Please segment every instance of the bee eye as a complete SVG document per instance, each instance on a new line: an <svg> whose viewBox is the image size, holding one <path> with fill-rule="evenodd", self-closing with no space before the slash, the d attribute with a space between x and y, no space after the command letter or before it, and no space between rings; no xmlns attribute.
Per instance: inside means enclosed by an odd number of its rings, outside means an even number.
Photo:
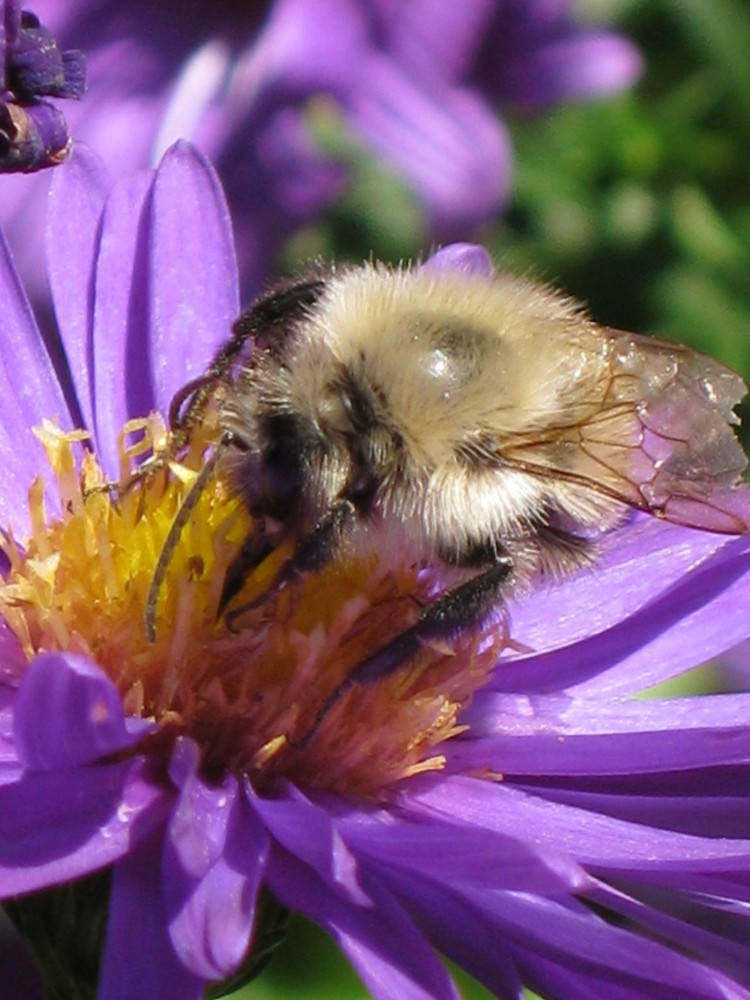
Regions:
<svg viewBox="0 0 750 1000"><path fill-rule="evenodd" d="M299 488L301 467L300 456L290 442L280 442L266 453L264 470L269 490L277 500L285 504L289 501Z"/></svg>
<svg viewBox="0 0 750 1000"><path fill-rule="evenodd" d="M264 507L268 514L279 516L285 514L293 507L302 486L304 446L297 421L290 415L279 415L270 419L266 426L268 444L263 452L263 466L262 473L263 481Z"/></svg>
<svg viewBox="0 0 750 1000"><path fill-rule="evenodd" d="M360 471L350 483L346 491L346 498L352 502L360 514L365 514L371 510L375 499L378 484L372 472Z"/></svg>

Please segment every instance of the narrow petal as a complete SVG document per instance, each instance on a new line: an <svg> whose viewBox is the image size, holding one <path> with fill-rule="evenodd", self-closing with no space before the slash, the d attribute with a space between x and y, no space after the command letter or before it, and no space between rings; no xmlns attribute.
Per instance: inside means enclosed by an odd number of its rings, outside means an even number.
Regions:
<svg viewBox="0 0 750 1000"><path fill-rule="evenodd" d="M78 410L83 427L94 428L91 343L93 319L95 253L98 245L98 231L103 207L111 182L102 161L89 148L77 144L68 162L54 171L50 191L46 233L47 266L57 321L75 391Z"/></svg>
<svg viewBox="0 0 750 1000"><path fill-rule="evenodd" d="M375 863L379 870L406 871L441 884L449 871L452 886L478 885L488 890L510 889L531 892L561 893L567 891L580 891L588 881L586 874L569 856L536 850L534 846L510 837L497 837L487 830L440 822L422 823L396 821L392 818L363 822L363 817L338 822L337 826L356 856Z"/></svg>
<svg viewBox="0 0 750 1000"><path fill-rule="evenodd" d="M616 533L602 545L602 554L595 567L563 583L509 603L512 637L530 651L502 662L494 677L493 686L503 690L524 692L569 689L581 697L639 692L705 661L747 637L750 621L744 611L750 587L750 537L731 538L683 528L647 518Z"/></svg>
<svg viewBox="0 0 750 1000"><path fill-rule="evenodd" d="M572 982L578 982L569 993L558 994L559 984L551 994L578 997L610 996L610 984L616 996L633 1000L642 997L678 997L693 1000L726 1000L723 978L713 970L662 944L609 924L578 902L513 894L486 894L482 897L473 892L471 901L478 907L495 916L504 939L513 949L525 980L532 988L548 988L546 980L540 979L540 969L562 972L562 983L573 970ZM750 995L735 983L736 992L728 994L739 1000Z"/></svg>
<svg viewBox="0 0 750 1000"><path fill-rule="evenodd" d="M591 894L597 903L647 929L663 941L671 941L679 949L689 949L691 953L702 957L709 965L718 967L742 981L750 965L750 908L746 907L742 914L733 914L726 900L719 897L713 900L707 897L692 900L683 892L664 892L661 887L649 894L649 904L606 886Z"/></svg>
<svg viewBox="0 0 750 1000"><path fill-rule="evenodd" d="M567 807L505 785L493 786L479 779L457 777L424 784L424 789L409 796L408 806L415 812L424 808L466 823L511 834L520 827L535 830L535 843L570 853L577 861L593 871L640 871L646 863L652 870L721 872L731 867L732 871L747 872L750 868L750 839L713 839L681 834L667 829L655 829L621 821L593 812Z"/></svg>
<svg viewBox="0 0 750 1000"><path fill-rule="evenodd" d="M48 653L40 655L33 660L25 674L17 696L14 715L14 739L20 761L31 771L55 771L88 763L131 745L138 737L126 728L121 698L109 678L91 661L80 655Z"/></svg>
<svg viewBox="0 0 750 1000"><path fill-rule="evenodd" d="M187 143L179 143L166 153L156 173L150 205L149 282L149 327L153 334L150 343L154 405L164 413L173 395L181 385L202 374L216 351L229 337L231 325L239 313L238 283L231 223L221 186L211 164Z"/></svg>
<svg viewBox="0 0 750 1000"><path fill-rule="evenodd" d="M0 232L0 301L3 305L2 336L0 343L0 450L3 455L3 488L0 494L0 523L24 535L28 528L25 517L28 489L33 476L48 469L44 450L29 430L40 423L44 417L57 419L65 429L71 429L71 419L52 361L47 351L14 267L3 237ZM52 509L56 509L56 502L51 500Z"/></svg>
<svg viewBox="0 0 750 1000"><path fill-rule="evenodd" d="M199 778L197 773L200 762L200 750L192 740L182 738L177 741L170 763L170 776L180 793L169 828L170 849L172 856L171 864L193 878L202 877L221 856L225 845L228 823L236 796L236 783L229 778L216 788L210 787Z"/></svg>
<svg viewBox="0 0 750 1000"><path fill-rule="evenodd" d="M164 824L170 803L160 790L144 778L141 763L124 762L112 765L78 769L74 771L28 773L18 781L0 786L0 896L13 896L69 881L105 867L127 855L139 841Z"/></svg>
<svg viewBox="0 0 750 1000"><path fill-rule="evenodd" d="M191 973L178 959L168 936L159 890L162 884L160 838L153 838L143 844L140 850L133 851L115 868L111 892L110 911L98 996L98 1000L131 1000L138 997L165 1000L203 1000L205 981Z"/></svg>
<svg viewBox="0 0 750 1000"><path fill-rule="evenodd" d="M471 738L453 741L444 749L452 770L467 773L482 767L500 770L505 775L595 775L667 773L693 768L745 763L750 755L750 733L746 724L750 713L750 695L724 695L644 701L630 700L508 695L481 691L461 720L469 725Z"/></svg>
<svg viewBox="0 0 750 1000"><path fill-rule="evenodd" d="M463 0L459 5L453 0L411 0L409 4L392 5L389 10L384 4L384 17L388 49L398 61L402 62L423 79L454 83L459 83L470 74L489 27L496 4L493 0Z"/></svg>
<svg viewBox="0 0 750 1000"><path fill-rule="evenodd" d="M513 783L518 790L577 809L611 817L642 826L676 831L704 838L745 838L750 826L750 806L747 795L748 776L741 772L736 775L737 790L723 794L722 781L725 772L708 768L687 771L677 779L673 773L658 774L651 783L641 776L619 788L615 787L608 793L606 783L600 778L584 780L582 788L556 788L553 782L534 784ZM693 877L683 872L679 876L685 888L691 888L698 892L708 891L706 874L699 872ZM662 883L662 875L649 871L649 879ZM638 795L631 792L638 781Z"/></svg>
<svg viewBox="0 0 750 1000"><path fill-rule="evenodd" d="M273 800L260 797L252 797L252 804L274 838L292 854L310 866L329 885L329 891L340 893L357 904L366 905L370 901L359 884L357 861L336 829L327 811L315 805L289 785L287 798Z"/></svg>
<svg viewBox="0 0 750 1000"><path fill-rule="evenodd" d="M358 71L365 49L366 16L358 4L348 0L278 0L273 5L268 19L239 75L238 89L252 95L256 101L277 106L304 101L314 92L326 92L338 95L346 93Z"/></svg>
<svg viewBox="0 0 750 1000"><path fill-rule="evenodd" d="M637 49L625 39L608 33L601 32L576 35L540 46L536 52L524 52L516 59L504 57L497 61L493 86L502 99L526 111L535 111L557 103L590 98L594 96L617 92L631 86L641 76L643 61Z"/></svg>
<svg viewBox="0 0 750 1000"><path fill-rule="evenodd" d="M151 172L143 171L125 177L115 183L104 207L96 264L94 318L91 343L93 362L93 405L98 456L106 471L114 477L118 471L117 439L123 424L132 417L148 415L154 399L150 375L150 336L147 323L147 236L143 216L153 178Z"/></svg>
<svg viewBox="0 0 750 1000"><path fill-rule="evenodd" d="M256 816L248 807L234 777L230 776L220 786L208 787L196 773L197 758L194 745L185 742L176 749L176 756L189 756L193 760L177 762L177 770L185 770L180 781L180 796L172 817L164 847L163 876L164 895L172 944L184 965L195 975L208 980L222 980L235 971L249 947L253 927L256 900L262 881L269 848L268 835Z"/></svg>
<svg viewBox="0 0 750 1000"><path fill-rule="evenodd" d="M499 930L497 921L462 897L450 883L440 885L408 873L400 873L397 881L387 877L385 883L407 909L417 925L440 952L456 963L486 987L494 996L515 1000L523 1000L526 996L513 955Z"/></svg>
<svg viewBox="0 0 750 1000"><path fill-rule="evenodd" d="M222 857L198 883L191 882L181 907L169 920L169 936L174 949L184 965L196 975L209 980L220 980L228 977L237 970L250 945L254 923L258 893L262 882L264 855L259 859L260 837L254 841L243 837L241 845L248 853L240 871ZM170 896L187 884L170 885ZM239 856L240 838L236 837L235 852ZM267 837L261 848L266 851ZM259 861L253 868L253 860Z"/></svg>
<svg viewBox="0 0 750 1000"><path fill-rule="evenodd" d="M446 971L438 961L432 948L394 898L374 884L368 886L368 894L373 902L368 906L356 906L329 890L314 871L280 850L273 853L267 880L272 892L284 905L305 915L326 929L337 942L357 970L369 991L379 1000L458 1000L458 994Z"/></svg>
<svg viewBox="0 0 750 1000"><path fill-rule="evenodd" d="M348 115L353 127L376 151L396 166L414 187L427 206L434 231L440 239L468 231L500 208L509 186L511 157L509 140L500 121L478 97L469 91L424 84L403 72L389 59L373 54L362 71L362 84L348 99Z"/></svg>
<svg viewBox="0 0 750 1000"><path fill-rule="evenodd" d="M632 736L649 733L668 733L673 738L693 730L692 740L699 739L707 729L713 742L722 741L724 748L715 747L715 759L704 756L707 748L702 746L699 759L707 765L713 762L735 762L748 758L743 729L750 714L750 694L705 695L635 701L629 698L602 699L594 701L555 694L531 697L484 690L478 693L474 702L461 716L471 728L471 739L512 732L514 737L553 735L555 739L580 735L613 736L617 735ZM658 758L652 761L656 770L663 766ZM672 762L679 767L679 757Z"/></svg>

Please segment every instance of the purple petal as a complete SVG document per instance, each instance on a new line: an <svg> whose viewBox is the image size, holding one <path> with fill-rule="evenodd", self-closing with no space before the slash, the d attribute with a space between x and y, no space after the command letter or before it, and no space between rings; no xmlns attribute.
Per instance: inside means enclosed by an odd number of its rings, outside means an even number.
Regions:
<svg viewBox="0 0 750 1000"><path fill-rule="evenodd" d="M491 278L495 272L494 264L490 255L486 249L479 245L467 243L454 243L443 247L434 253L421 265L420 270L432 273L440 274L446 271L450 272L454 271L480 277Z"/></svg>
<svg viewBox="0 0 750 1000"><path fill-rule="evenodd" d="M533 652L501 661L492 681L495 688L526 693L567 689L581 697L639 692L701 663L743 640L750 632L750 620L745 612L750 584L750 537L731 538L682 528L649 518L613 534L603 545L602 557L593 568L557 586L537 589L532 595L509 602L512 638Z"/></svg>
<svg viewBox="0 0 750 1000"><path fill-rule="evenodd" d="M639 74L642 64L638 51L627 41L613 34L583 27L577 23L572 13L570 0L503 0L503 4L496 4L493 18L482 39L482 47L471 67L476 84L500 100L533 110L551 103L608 92L630 85Z"/></svg>
<svg viewBox="0 0 750 1000"><path fill-rule="evenodd" d="M479 909L473 906L456 891L450 882L440 885L403 872L398 879L387 883L435 947L485 986L494 996L522 1000L528 996L522 987L514 957L499 931L498 923Z"/></svg>
<svg viewBox="0 0 750 1000"><path fill-rule="evenodd" d="M428 783L408 796L408 807L416 815L423 810L429 815L448 816L454 820L512 835L520 829L534 830L536 843L571 855L590 869L612 872L640 871L646 864L652 871L685 872L693 871L718 872L728 869L744 872L750 870L750 839L736 840L704 838L680 834L670 830L648 828L547 801L534 794L528 794L504 784L494 785L478 779L456 777Z"/></svg>
<svg viewBox="0 0 750 1000"><path fill-rule="evenodd" d="M144 216L153 176L148 170L122 177L115 183L104 207L96 264L92 343L93 365L93 407L98 454L106 471L115 477L119 469L117 441L122 426L131 417L147 415L152 408L153 394L150 379L150 332L147 325L147 280L146 263L147 243Z"/></svg>
<svg viewBox="0 0 750 1000"><path fill-rule="evenodd" d="M272 856L268 874L268 886L282 904L310 918L327 930L345 953L374 997L380 1000L459 1000L455 987L429 944L393 897L375 883L367 886L370 905L358 906L332 892L314 871L279 849Z"/></svg>
<svg viewBox="0 0 750 1000"><path fill-rule="evenodd" d="M366 858L381 871L397 872L403 870L441 884L449 871L452 886L477 885L489 890L509 890L550 893L582 890L588 881L586 874L570 856L547 851L543 852L517 838L494 835L486 830L436 821L428 824L372 818L371 822L356 814L350 821L339 821L338 827L356 857Z"/></svg>
<svg viewBox="0 0 750 1000"><path fill-rule="evenodd" d="M160 838L154 837L139 850L130 852L115 869L111 891L110 912L97 1000L133 1000L137 998L158 998L162 1000L203 1000L205 981L191 973L178 959L167 933L160 893L162 882Z"/></svg>
<svg viewBox="0 0 750 1000"><path fill-rule="evenodd" d="M93 761L131 745L138 737L127 731L121 698L111 681L91 660L74 654L40 654L30 663L19 690L15 707L14 739L20 761L30 770L43 771L61 770Z"/></svg>
<svg viewBox="0 0 750 1000"><path fill-rule="evenodd" d="M24 769L13 759L7 745L4 740L0 737L0 786L17 782L21 777Z"/></svg>
<svg viewBox="0 0 750 1000"><path fill-rule="evenodd" d="M171 805L168 798L144 777L144 768L139 762L128 762L66 771L28 773L16 782L0 786L0 896L13 896L69 881L103 868L123 857L139 842L164 824Z"/></svg>
<svg viewBox="0 0 750 1000"><path fill-rule="evenodd" d="M658 774L650 782L637 775L637 794L634 794L635 782L624 780L620 789L617 782L613 782L613 794L606 794L607 780L595 778L581 782L582 788L566 788L553 784L515 785L521 790L570 807L600 814L644 826L667 829L702 837L745 837L750 823L750 807L746 794L746 777L742 771L735 781L740 789L724 789L724 775L718 776L716 769L706 768L681 773L677 779L674 773ZM714 876L679 872L680 887L698 892L717 891ZM664 875L648 872L649 882L665 884ZM740 891L736 886L733 893L739 897ZM729 890L724 886L724 895ZM745 897L750 898L750 889Z"/></svg>
<svg viewBox="0 0 750 1000"><path fill-rule="evenodd" d="M305 101L315 92L326 92L339 95L346 93L361 66L365 51L366 37L365 17L359 5L348 0L276 0L264 27L244 64L240 65L236 87L240 97L246 102L251 94L254 101L277 106Z"/></svg>
<svg viewBox="0 0 750 1000"><path fill-rule="evenodd" d="M0 348L0 450L3 455L3 485L0 494L0 523L11 527L22 536L28 530L27 507L28 490L33 476L48 469L44 451L30 429L41 424L43 418L57 418L65 429L71 429L69 413L57 377L15 270L4 240L0 232L0 301L3 305L2 342ZM51 510L57 509L57 501L51 500Z"/></svg>
<svg viewBox="0 0 750 1000"><path fill-rule="evenodd" d="M252 797L252 805L276 841L318 873L334 892L340 893L358 904L366 905L369 899L360 887L356 860L336 829L328 812L306 799L292 785L287 788L287 798L273 800L260 797Z"/></svg>
<svg viewBox="0 0 750 1000"><path fill-rule="evenodd" d="M410 0L408 4L383 5L384 28L387 33L387 48L394 58L408 66L413 73L424 79L461 84L470 73L497 6L495 0L462 0L461 4L453 0Z"/></svg>
<svg viewBox="0 0 750 1000"><path fill-rule="evenodd" d="M353 128L381 155L394 165L415 188L428 207L434 232L441 238L468 231L497 212L505 198L510 180L511 155L508 137L498 117L473 92L424 84L402 72L390 59L374 54L362 68L361 85L348 99L347 112Z"/></svg>
<svg viewBox="0 0 750 1000"><path fill-rule="evenodd" d="M94 283L94 263L98 242L98 229L106 196L112 185L100 157L78 143L69 161L54 172L50 192L46 234L47 264L56 317L84 426L94 428L91 342L93 321Z"/></svg>
<svg viewBox="0 0 750 1000"><path fill-rule="evenodd" d="M173 393L192 376L204 371L216 347L226 339L238 310L237 283L230 226L226 208L213 171L201 157L184 144L167 153L155 175L145 171L116 182L104 207L96 266L93 337L94 408L98 446L108 470L117 470L117 436L126 420L147 415L154 408L166 409Z"/></svg>
<svg viewBox="0 0 750 1000"><path fill-rule="evenodd" d="M535 111L556 103L583 99L620 91L632 85L641 76L643 61L637 49L625 39L606 33L591 33L567 38L541 46L538 51L521 53L517 59L504 57L498 60L492 86L502 99L526 111Z"/></svg>
<svg viewBox="0 0 750 1000"><path fill-rule="evenodd" d="M365 15L360 5L347 0L283 0L272 5L265 25L253 43L231 60L219 99L199 117L195 113L195 101L182 113L192 113L192 128L179 134L191 138L216 161L232 205L245 295L256 296L268 276L268 266L289 234L318 215L330 200L342 191L347 175L343 167L321 151L310 132L305 105L316 92L342 96L360 72L365 50Z"/></svg>
<svg viewBox="0 0 750 1000"><path fill-rule="evenodd" d="M602 970L598 963L593 969L587 960L572 963L564 957L548 960L532 948L519 957L519 965L526 970L527 980L540 995L569 999L606 996L608 1000L643 1000L647 998L670 998L678 995L682 1000L747 1000L750 993L738 986L736 980L731 980L717 971L691 962L672 951L664 951L661 956L650 954L640 964L640 974L630 972L627 968L619 975ZM677 995L670 986L672 976L682 984ZM650 959L654 964L654 971L649 975L647 964ZM666 963L666 970L662 971L659 963Z"/></svg>
<svg viewBox="0 0 750 1000"><path fill-rule="evenodd" d="M513 950L524 979L532 988L550 990L547 995L571 997L610 996L631 1000L643 997L678 997L693 1000L720 1000L727 996L723 988L725 980L720 974L663 945L609 924L577 902L517 894L477 894L471 894L471 902L498 920L498 932ZM733 982L731 995L737 999L750 996Z"/></svg>
<svg viewBox="0 0 750 1000"><path fill-rule="evenodd" d="M173 814L165 844L163 871L164 896L168 914L170 939L183 964L197 976L211 980L221 980L236 970L248 948L252 933L256 900L261 885L269 848L268 835L253 812L249 809L234 777L230 775L220 786L208 786L197 776L196 768L199 762L195 745L184 740L176 748L172 765L172 778L179 776L180 797Z"/></svg>
<svg viewBox="0 0 750 1000"><path fill-rule="evenodd" d="M452 770L469 773L479 767L497 769L506 775L587 775L592 776L646 774L743 763L750 758L750 733L746 724L750 714L750 695L724 695L666 700L578 699L556 696L529 698L481 691L461 720L470 726L470 739L455 740L444 749Z"/></svg>
<svg viewBox="0 0 750 1000"><path fill-rule="evenodd" d="M153 392L155 406L165 413L173 394L185 383L203 373L216 350L228 339L232 323L239 313L238 285L231 222L218 178L208 161L186 143L179 143L166 153L156 173L150 207L149 321Z"/></svg>
<svg viewBox="0 0 750 1000"><path fill-rule="evenodd" d="M598 903L643 927L663 941L671 941L681 950L689 949L692 954L701 956L711 965L717 965L733 974L741 981L750 963L750 913L746 907L735 907L736 919L725 919L733 909L726 899L704 897L691 903L682 892L666 893L661 890L653 897L654 905L648 905L624 893L603 885L592 893L592 897Z"/></svg>
<svg viewBox="0 0 750 1000"><path fill-rule="evenodd" d="M226 778L223 786L209 787L197 775L200 762L200 748L191 740L181 737L176 743L170 763L170 777L180 792L170 825L169 838L173 865L178 866L186 875L201 878L221 856L226 842L227 826L236 797L236 780Z"/></svg>

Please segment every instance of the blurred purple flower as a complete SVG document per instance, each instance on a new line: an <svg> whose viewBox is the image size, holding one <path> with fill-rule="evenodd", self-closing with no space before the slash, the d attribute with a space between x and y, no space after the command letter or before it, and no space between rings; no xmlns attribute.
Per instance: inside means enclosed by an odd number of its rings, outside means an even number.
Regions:
<svg viewBox="0 0 750 1000"><path fill-rule="evenodd" d="M64 649L25 659L18 637L6 626L0 635L0 894L6 898L67 882L111 866L114 873L99 995L102 1000L139 996L198 1000L207 984L233 974L252 941L261 886L266 886L281 904L316 921L336 939L376 998L455 998L457 994L434 949L448 955L500 997L517 1000L523 984L544 995L582 1000L603 991L614 1000L676 996L689 1000L750 997L747 890L750 855L749 694L640 700L637 695L749 637L750 538L722 537L642 518L610 537L595 571L512 602L513 637L531 650L503 659L460 719L469 729L438 746L443 766L379 788L377 796L341 793L338 778L320 774L309 784L281 773L261 783L215 754L206 762L200 730L169 738L170 724L126 709L113 679L87 656ZM32 428L52 414L67 428L85 422L109 474L117 474L116 434L124 419L166 406L178 385L202 370L237 309L237 283L227 211L207 163L183 144L168 152L156 173L124 177L111 186L98 163L82 150L55 174L48 235L50 276L66 360L56 375L6 252L0 261L0 299L14 362L1 368L0 419L4 465L1 518L23 536L29 480L46 467ZM438 264L473 269L487 267L482 251L461 247L444 250ZM375 753L388 754L379 729L346 739L374 741ZM107 610L103 595L92 614L98 618Z"/></svg>
<svg viewBox="0 0 750 1000"><path fill-rule="evenodd" d="M44 98L81 98L85 82L85 66L83 54L78 50L60 51L54 37L31 12L23 11L18 0L0 0L0 172L33 172L62 162L69 153L72 144L65 116Z"/></svg>
<svg viewBox="0 0 750 1000"><path fill-rule="evenodd" d="M257 292L281 243L288 235L320 214L346 183L345 166L319 150L307 124L310 103L322 97L338 108L354 134L405 178L425 205L430 231L424 239L463 237L497 213L507 195L511 166L510 144L496 104L534 111L548 104L623 89L639 75L640 58L632 45L618 36L577 26L568 12L569 4L544 0L473 0L458 4L451 0L378 0L278 0L271 4L224 5L135 2L125 5L109 0L39 0L39 13L61 37L85 48L89 59L87 100L72 120L74 135L96 149L114 174L154 163L177 138L189 138L216 163L232 209L244 288L248 296ZM0 214L24 276L39 256L27 239L29 200L39 194L17 181Z"/></svg>

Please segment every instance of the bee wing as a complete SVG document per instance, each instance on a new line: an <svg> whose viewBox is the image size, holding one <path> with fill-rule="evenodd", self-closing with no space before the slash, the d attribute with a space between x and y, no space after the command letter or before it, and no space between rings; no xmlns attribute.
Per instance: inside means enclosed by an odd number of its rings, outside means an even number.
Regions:
<svg viewBox="0 0 750 1000"><path fill-rule="evenodd" d="M585 350L594 351L599 363L599 374L588 381L582 399L572 396L571 408L561 404L559 412L571 415L534 441L532 435L502 448L502 458L534 474L559 477L591 487L629 505L680 524L718 532L739 533L750 530L750 501L747 491L736 488L747 465L747 458L729 424L739 423L732 409L747 392L742 379L723 365L678 344L606 328L595 328L591 335L598 335Z"/></svg>

